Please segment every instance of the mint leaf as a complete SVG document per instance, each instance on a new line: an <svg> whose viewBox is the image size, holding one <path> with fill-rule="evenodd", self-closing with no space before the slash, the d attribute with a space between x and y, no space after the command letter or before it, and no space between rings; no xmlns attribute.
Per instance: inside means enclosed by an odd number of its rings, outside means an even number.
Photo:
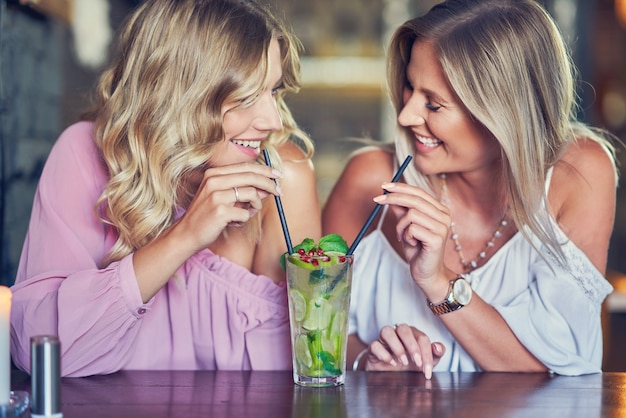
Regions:
<svg viewBox="0 0 626 418"><path fill-rule="evenodd" d="M304 249L304 251L308 253L311 249L315 248L315 241L311 238L305 238L301 243L294 247L294 253L297 253L300 248Z"/></svg>
<svg viewBox="0 0 626 418"><path fill-rule="evenodd" d="M328 234L320 239L318 247L325 252L331 251L346 254L349 248L345 240L338 234Z"/></svg>
<svg viewBox="0 0 626 418"><path fill-rule="evenodd" d="M320 249L324 252L333 252L342 254L346 254L349 248L345 240L338 234L332 233L334 234L328 234L322 237L317 245L312 238L306 238L299 244L293 248L293 253L297 253L301 248L306 253L312 250ZM289 254L285 251L282 255L279 261L282 269L286 271L285 256Z"/></svg>

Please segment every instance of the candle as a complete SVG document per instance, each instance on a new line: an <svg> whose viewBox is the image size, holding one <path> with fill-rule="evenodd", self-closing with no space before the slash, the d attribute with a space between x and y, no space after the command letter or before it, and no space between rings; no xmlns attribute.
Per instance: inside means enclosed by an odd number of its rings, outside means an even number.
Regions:
<svg viewBox="0 0 626 418"><path fill-rule="evenodd" d="M5 286L0 286L0 405L5 405L9 404L10 398L10 346L9 342L10 336L10 320L11 302L12 294L9 288Z"/></svg>

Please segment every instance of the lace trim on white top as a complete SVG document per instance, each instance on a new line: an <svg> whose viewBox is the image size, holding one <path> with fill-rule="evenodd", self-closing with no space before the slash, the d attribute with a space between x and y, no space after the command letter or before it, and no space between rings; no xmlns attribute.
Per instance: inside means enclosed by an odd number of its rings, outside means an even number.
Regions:
<svg viewBox="0 0 626 418"><path fill-rule="evenodd" d="M561 229L555 219L550 216L554 230L557 233L559 241L562 242L561 249L567 261L567 265L563 264L558 256L546 246L546 253L552 262L562 270L570 274L592 303L601 304L606 296L614 289L610 284L591 262L587 256L571 241ZM554 167L550 167L546 174L546 185L544 199L544 210L547 210L547 199Z"/></svg>
<svg viewBox="0 0 626 418"><path fill-rule="evenodd" d="M546 254L554 264L571 276L593 304L601 304L606 296L614 289L589 260L587 256L570 241L569 241L561 247L568 261L567 265L564 265L553 251L546 249Z"/></svg>

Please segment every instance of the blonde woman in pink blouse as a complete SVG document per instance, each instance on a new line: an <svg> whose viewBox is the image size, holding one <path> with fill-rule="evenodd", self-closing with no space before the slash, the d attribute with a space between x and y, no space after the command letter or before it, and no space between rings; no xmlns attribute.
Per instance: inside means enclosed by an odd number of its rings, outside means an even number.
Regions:
<svg viewBox="0 0 626 418"><path fill-rule="evenodd" d="M62 376L81 376L110 373L123 369L285 369L291 368L288 315L284 279L278 258L287 249L273 196L281 196L293 241L320 236L321 227L310 140L296 125L282 98L285 91L299 90L298 42L265 8L250 0L156 0L146 2L131 15L120 33L117 55L97 85L95 109L61 135L51 152L41 177L13 291L11 350L15 365L28 372L30 336L45 334L59 335L62 352ZM274 169L261 163L260 149L269 150Z"/></svg>

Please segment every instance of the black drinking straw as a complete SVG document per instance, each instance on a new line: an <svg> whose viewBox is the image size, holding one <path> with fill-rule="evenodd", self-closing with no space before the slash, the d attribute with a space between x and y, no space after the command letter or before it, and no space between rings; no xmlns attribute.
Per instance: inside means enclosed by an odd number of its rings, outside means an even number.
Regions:
<svg viewBox="0 0 626 418"><path fill-rule="evenodd" d="M290 236L288 229L284 212L280 196L275 196L275 199L285 239L287 247L288 254L293 254L293 248ZM263 151L264 158L267 166L272 167L268 151L265 148ZM275 178L273 183L277 183Z"/></svg>
<svg viewBox="0 0 626 418"><path fill-rule="evenodd" d="M376 216L383 207L378 203L368 218L349 249L346 255L352 255L353 253ZM399 168L391 181L392 182L397 182L408 165L412 158L409 154L406 158L403 163ZM383 194L387 194L389 193L386 189Z"/></svg>

